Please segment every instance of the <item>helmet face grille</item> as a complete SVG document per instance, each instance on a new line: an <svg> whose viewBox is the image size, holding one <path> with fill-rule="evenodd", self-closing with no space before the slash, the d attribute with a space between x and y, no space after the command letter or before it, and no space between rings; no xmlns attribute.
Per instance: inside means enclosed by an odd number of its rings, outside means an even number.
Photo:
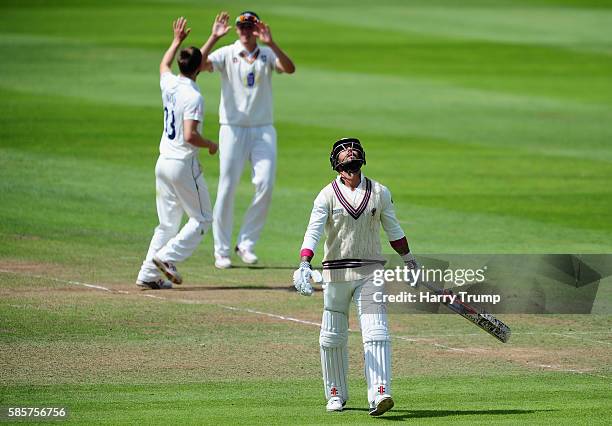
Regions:
<svg viewBox="0 0 612 426"><path fill-rule="evenodd" d="M365 153L358 138L343 138L334 143L330 156L330 162L333 170L342 171L338 169L355 172L359 170L361 166L366 164ZM341 153L348 150L350 151L341 163L339 158Z"/></svg>

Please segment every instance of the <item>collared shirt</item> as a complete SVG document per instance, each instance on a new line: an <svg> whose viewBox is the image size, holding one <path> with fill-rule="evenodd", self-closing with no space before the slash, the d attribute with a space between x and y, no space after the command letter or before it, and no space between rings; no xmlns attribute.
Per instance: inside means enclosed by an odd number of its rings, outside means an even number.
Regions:
<svg viewBox="0 0 612 426"><path fill-rule="evenodd" d="M244 57L245 57L250 60L252 60L256 59L260 52L259 46L258 46L250 52L245 48L243 48L242 52L239 54Z"/></svg>
<svg viewBox="0 0 612 426"><path fill-rule="evenodd" d="M333 191L331 184L324 187L315 199L309 222L301 249L309 249L314 252L316 247L324 232L325 225L331 213L326 192ZM381 194L381 199L382 203L380 215L381 224L390 242L401 239L405 235L397 219L395 214L390 191L385 187L381 185L382 189ZM365 177L362 172L360 183L354 191L343 183L339 175L336 179L337 185L346 199L356 208L359 205L365 194Z"/></svg>
<svg viewBox="0 0 612 426"><path fill-rule="evenodd" d="M198 153L199 148L184 141L183 120L193 120L198 121L198 132L202 132L204 109L204 102L198 86L194 81L181 75L174 75L170 72L164 72L160 78L160 86L162 94L164 126L160 142L160 153L164 158L175 159L187 159Z"/></svg>
<svg viewBox="0 0 612 426"><path fill-rule="evenodd" d="M208 58L213 65L213 70L221 73L221 96L219 108L219 117L220 123L245 127L251 127L269 125L273 124L273 105L271 77L276 68L276 54L267 46L258 46L249 56L241 42L238 39L235 43L220 48L211 53Z"/></svg>

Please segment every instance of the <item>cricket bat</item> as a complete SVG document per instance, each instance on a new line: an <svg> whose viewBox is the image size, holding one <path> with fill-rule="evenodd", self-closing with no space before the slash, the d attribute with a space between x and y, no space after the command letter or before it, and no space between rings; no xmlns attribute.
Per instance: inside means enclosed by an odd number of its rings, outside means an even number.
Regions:
<svg viewBox="0 0 612 426"><path fill-rule="evenodd" d="M511 335L511 329L504 323L491 314L487 313L483 310L479 310L461 301L458 296L453 303L447 302L441 302L449 309L460 315L504 343L508 342ZM437 294L453 294L451 290L437 288L428 283L422 281L418 282Z"/></svg>

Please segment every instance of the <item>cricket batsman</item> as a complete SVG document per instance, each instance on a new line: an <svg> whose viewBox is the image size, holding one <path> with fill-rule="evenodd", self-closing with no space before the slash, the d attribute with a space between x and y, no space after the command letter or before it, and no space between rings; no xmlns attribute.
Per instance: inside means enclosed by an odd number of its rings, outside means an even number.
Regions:
<svg viewBox="0 0 612 426"><path fill-rule="evenodd" d="M342 411L349 397L347 377L348 369L348 315L351 299L356 303L364 347L365 371L368 389L369 415L380 416L395 405L391 395L391 363L390 340L386 311L382 305L373 310L369 290L374 270L382 268L385 262L381 252L380 235L380 225L384 229L393 248L402 258L409 268L417 268L417 263L410 251L407 239L396 217L390 192L385 186L363 175L360 170L366 163L365 152L358 138L344 138L335 142L330 155L331 167L339 175L319 193L316 197L300 253L301 260L299 269L294 272L293 278L296 289L303 295L312 295L311 279L321 278L318 271L312 271L310 263L317 245L323 234L327 236L324 248L323 271L324 307L319 340L325 396L327 400L326 411Z"/></svg>

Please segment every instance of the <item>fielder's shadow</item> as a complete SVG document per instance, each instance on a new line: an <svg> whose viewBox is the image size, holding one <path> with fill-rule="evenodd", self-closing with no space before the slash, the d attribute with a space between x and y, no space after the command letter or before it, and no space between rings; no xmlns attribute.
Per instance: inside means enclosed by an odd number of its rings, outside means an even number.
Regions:
<svg viewBox="0 0 612 426"><path fill-rule="evenodd" d="M511 409L509 410L392 410L377 418L377 419L389 421L401 421L410 419L425 418L445 417L467 415L513 415L530 414L538 412L545 412L558 411L556 410L527 410ZM344 411L370 411L366 408L344 408Z"/></svg>
<svg viewBox="0 0 612 426"><path fill-rule="evenodd" d="M197 286L179 287L175 286L171 291L189 292L205 291L226 290L268 290L284 292L297 293L296 289L292 286L287 286L283 287L279 286L267 286L245 285L240 286ZM316 292L322 292L322 289L316 288L313 290Z"/></svg>
<svg viewBox="0 0 612 426"><path fill-rule="evenodd" d="M272 265L268 266L264 265L233 265L228 269L239 269L262 270L295 270L297 266L276 266Z"/></svg>

